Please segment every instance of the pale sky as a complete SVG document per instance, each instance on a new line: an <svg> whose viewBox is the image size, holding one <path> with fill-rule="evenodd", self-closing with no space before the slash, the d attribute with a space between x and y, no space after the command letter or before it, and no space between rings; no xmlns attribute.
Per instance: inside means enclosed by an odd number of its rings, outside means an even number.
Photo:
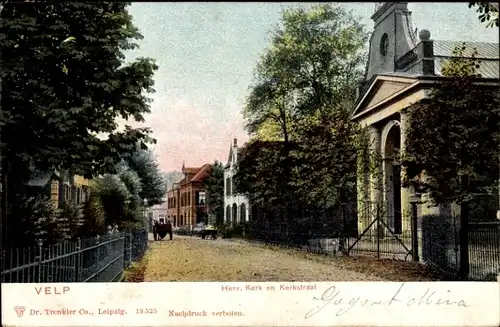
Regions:
<svg viewBox="0 0 500 327"><path fill-rule="evenodd" d="M140 49L127 54L130 59L143 56L155 58L159 68L155 75L155 92L152 96L151 114L147 115L145 125L151 127L158 142L153 148L164 172L180 170L183 160L189 166L197 166L217 160L226 162L232 138L237 138L239 145L248 140L241 113L259 56L270 43L269 33L279 21L282 6L295 6L299 4L280 3L134 3L128 8L134 19L134 23L145 37L139 43ZM493 42L498 42L498 28L487 28L478 21L476 10L468 8L467 3L409 3L413 20L418 29L429 29L433 39ZM374 27L370 17L374 10L374 3L344 3L360 17L369 31Z"/></svg>

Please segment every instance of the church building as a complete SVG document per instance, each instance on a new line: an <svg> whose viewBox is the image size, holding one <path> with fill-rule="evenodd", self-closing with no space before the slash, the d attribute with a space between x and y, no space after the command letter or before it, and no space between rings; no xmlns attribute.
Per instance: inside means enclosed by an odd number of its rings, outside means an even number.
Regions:
<svg viewBox="0 0 500 327"><path fill-rule="evenodd" d="M459 41L452 41L433 39L430 31L423 29L419 31L414 27L406 2L384 2L375 4L375 11L371 18L375 23L369 46L369 53L365 76L359 80L358 96L352 118L361 125L370 128L370 151L382 159L374 171L363 166L364 176L358 176L358 230L361 234L369 225L374 218L367 212L366 207L379 203L384 205L387 210L386 222L395 234L410 235L410 196L414 191L401 186L401 170L398 163L394 161L393 154L397 152L404 153L405 139L409 122L405 109L429 96L432 86L444 79L441 72L444 63L452 58L454 48L459 47L465 42L467 48L464 56L470 56L473 48L477 48L480 66L479 71L482 77L481 81L485 86L498 90L499 82L499 43L491 43ZM426 205L426 196L422 195L423 204L419 204L418 215L430 215L442 209Z"/></svg>

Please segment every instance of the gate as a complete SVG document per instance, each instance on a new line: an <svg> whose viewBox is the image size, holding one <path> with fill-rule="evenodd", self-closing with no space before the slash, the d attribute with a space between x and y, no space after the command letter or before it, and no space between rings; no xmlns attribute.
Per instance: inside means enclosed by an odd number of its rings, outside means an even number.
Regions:
<svg viewBox="0 0 500 327"><path fill-rule="evenodd" d="M384 211L380 205L372 212L368 216L372 218L370 223L357 238L347 238L346 254L349 255L373 256L379 258L389 258L406 261L412 259L412 233L410 224L395 221L395 217L401 217L401 212L385 207ZM401 226L401 228L391 228L388 222L392 220L395 227Z"/></svg>

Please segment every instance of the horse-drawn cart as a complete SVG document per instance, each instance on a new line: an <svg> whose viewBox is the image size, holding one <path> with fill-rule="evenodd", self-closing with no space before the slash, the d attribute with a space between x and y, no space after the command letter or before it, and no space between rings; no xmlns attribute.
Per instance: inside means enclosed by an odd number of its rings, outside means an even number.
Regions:
<svg viewBox="0 0 500 327"><path fill-rule="evenodd" d="M165 223L161 220L160 222L156 221L153 228L154 240L163 240L168 233L169 235L170 240L172 240L173 236L173 231L172 224L169 222Z"/></svg>
<svg viewBox="0 0 500 327"><path fill-rule="evenodd" d="M202 239L206 239L208 235L213 240L217 239L218 233L218 231L214 226L208 225L199 232L199 234Z"/></svg>

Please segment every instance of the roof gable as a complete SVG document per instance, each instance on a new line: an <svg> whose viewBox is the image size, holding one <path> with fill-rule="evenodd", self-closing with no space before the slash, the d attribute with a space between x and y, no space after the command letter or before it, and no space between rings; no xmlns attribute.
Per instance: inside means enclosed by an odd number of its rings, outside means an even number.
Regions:
<svg viewBox="0 0 500 327"><path fill-rule="evenodd" d="M210 174L210 170L211 166L210 164L206 164L202 166L196 174L189 182L197 182L205 180Z"/></svg>
<svg viewBox="0 0 500 327"><path fill-rule="evenodd" d="M415 85L416 79L410 76L384 75L377 75L367 87L365 92L361 95L353 113L353 117L370 110L374 107L404 92Z"/></svg>

